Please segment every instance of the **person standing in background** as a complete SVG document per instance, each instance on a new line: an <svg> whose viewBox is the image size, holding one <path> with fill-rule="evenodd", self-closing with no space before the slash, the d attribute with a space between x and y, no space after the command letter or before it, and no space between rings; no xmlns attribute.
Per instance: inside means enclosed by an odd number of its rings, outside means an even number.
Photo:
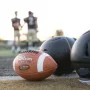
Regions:
<svg viewBox="0 0 90 90"><path fill-rule="evenodd" d="M34 47L35 46L35 42L39 41L38 40L37 35L37 27L38 29L37 21L37 17L34 17L33 12L29 11L28 13L28 17L24 18L24 22L27 23L28 29L27 37L28 45L29 46L33 46Z"/></svg>
<svg viewBox="0 0 90 90"><path fill-rule="evenodd" d="M57 29L55 35L56 36L64 36L64 33L62 29L58 30L60 29Z"/></svg>
<svg viewBox="0 0 90 90"><path fill-rule="evenodd" d="M16 51L20 51L20 27L21 29L20 19L17 17L18 13L19 12L15 11L15 17L11 19L13 30L14 28L14 43L12 49L13 51L18 50Z"/></svg>

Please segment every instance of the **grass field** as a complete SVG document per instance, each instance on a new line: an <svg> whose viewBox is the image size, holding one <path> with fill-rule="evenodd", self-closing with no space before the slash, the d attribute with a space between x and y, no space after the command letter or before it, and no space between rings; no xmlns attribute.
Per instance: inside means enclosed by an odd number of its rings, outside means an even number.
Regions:
<svg viewBox="0 0 90 90"><path fill-rule="evenodd" d="M12 52L11 50L7 49L4 49L0 50L0 57L14 57L18 54Z"/></svg>
<svg viewBox="0 0 90 90"><path fill-rule="evenodd" d="M14 57L19 53L12 52L11 49L7 48L9 49L4 49L3 47L3 50L0 46L0 57ZM35 50L39 50L37 49L39 48L35 49Z"/></svg>
<svg viewBox="0 0 90 90"><path fill-rule="evenodd" d="M90 86L88 85L83 84L78 81L78 78L63 78L57 77L59 78L53 78L51 77L43 81L34 82L30 81L22 80L15 80L17 81L13 80L9 81L10 80L4 81L0 81L0 90L90 90Z"/></svg>

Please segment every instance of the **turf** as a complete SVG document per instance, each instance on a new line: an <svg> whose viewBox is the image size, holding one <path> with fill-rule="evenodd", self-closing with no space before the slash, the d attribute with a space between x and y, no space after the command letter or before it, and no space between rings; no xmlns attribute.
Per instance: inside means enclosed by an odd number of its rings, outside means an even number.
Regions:
<svg viewBox="0 0 90 90"><path fill-rule="evenodd" d="M90 86L88 85L83 84L78 81L78 78L49 78L43 81L39 81L37 82L22 80L14 80L8 81L10 80L4 81L0 81L0 90L90 90Z"/></svg>
<svg viewBox="0 0 90 90"><path fill-rule="evenodd" d="M13 53L11 50L7 49L3 49L1 50L0 51L0 57L12 57L16 56L16 53Z"/></svg>
<svg viewBox="0 0 90 90"><path fill-rule="evenodd" d="M10 51L12 50L10 49L0 49L0 57L7 57L5 58L10 57L15 57L18 53ZM35 48L35 50L39 50L39 48ZM1 47L0 46L0 48L1 48ZM23 50L22 49L22 51L23 51Z"/></svg>

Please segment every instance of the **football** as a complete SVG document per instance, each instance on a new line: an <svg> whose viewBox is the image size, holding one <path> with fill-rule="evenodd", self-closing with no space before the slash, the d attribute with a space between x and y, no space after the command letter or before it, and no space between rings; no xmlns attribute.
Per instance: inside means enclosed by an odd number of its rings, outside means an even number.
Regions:
<svg viewBox="0 0 90 90"><path fill-rule="evenodd" d="M27 80L35 81L42 80L46 79L48 77L54 73L57 67L57 64L53 58L49 55L48 54L41 51L38 51L32 50L30 51L25 51L20 53L14 58L13 63L13 68L16 73L23 78Z"/></svg>

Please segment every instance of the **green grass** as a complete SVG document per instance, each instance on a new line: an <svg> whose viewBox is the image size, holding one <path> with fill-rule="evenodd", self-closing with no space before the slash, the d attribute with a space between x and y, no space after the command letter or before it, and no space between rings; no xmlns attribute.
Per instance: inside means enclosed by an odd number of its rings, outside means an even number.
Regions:
<svg viewBox="0 0 90 90"><path fill-rule="evenodd" d="M14 57L19 53L12 52L10 48L6 47L5 46L5 50L4 47L0 47L0 57ZM39 50L39 48L36 48L36 50Z"/></svg>
<svg viewBox="0 0 90 90"><path fill-rule="evenodd" d="M16 53L13 53L11 50L7 49L3 49L1 50L0 51L0 57L15 57L16 55Z"/></svg>

